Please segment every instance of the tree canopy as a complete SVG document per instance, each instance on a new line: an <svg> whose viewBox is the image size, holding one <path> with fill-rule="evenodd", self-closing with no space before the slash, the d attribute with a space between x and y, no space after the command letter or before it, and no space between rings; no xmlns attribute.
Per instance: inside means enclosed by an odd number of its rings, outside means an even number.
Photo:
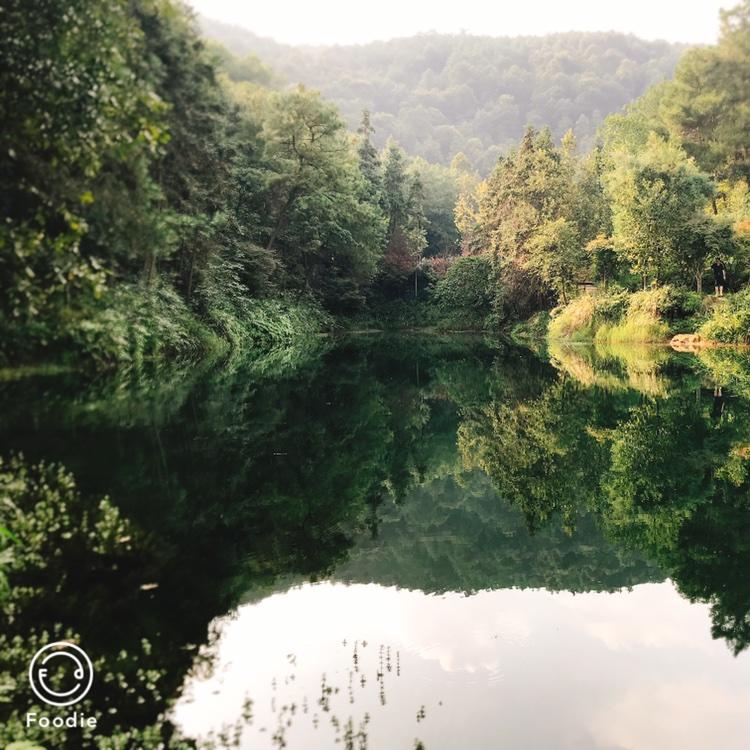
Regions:
<svg viewBox="0 0 750 750"><path fill-rule="evenodd" d="M584 149L588 149L605 117L644 93L650 86L671 75L685 46L651 42L616 33L568 33L539 37L495 38L466 35L422 34L418 36L358 46L296 47L280 44L242 29L201 17L202 30L241 58L254 54L292 83L300 82L318 88L338 104L350 128L357 127L362 109L369 108L376 133L376 145L382 148L391 136L411 153L447 166L456 153L462 152L486 175L497 159L518 141L527 125L550 127L556 139L572 128Z"/></svg>

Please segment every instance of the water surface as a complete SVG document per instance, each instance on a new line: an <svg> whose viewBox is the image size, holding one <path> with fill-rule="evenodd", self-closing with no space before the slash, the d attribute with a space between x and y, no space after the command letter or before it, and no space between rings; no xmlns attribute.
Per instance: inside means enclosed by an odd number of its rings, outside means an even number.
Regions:
<svg viewBox="0 0 750 750"><path fill-rule="evenodd" d="M8 378L0 383L0 451L5 457L20 452L27 463L58 462L71 472L82 495L45 509L30 504L9 514L28 542L11 569L0 640L0 669L8 701L0 702L1 742L27 737L49 747L94 747L108 736L121 747L372 748L745 748L750 734L750 575L750 363L728 350L679 355L655 348L598 349L556 346L545 352L472 338L372 337L313 342L303 351L278 352L268 358L91 378L69 373ZM82 707L102 717L96 735L32 735L19 726L34 700L22 676L35 649L53 635L77 640L94 658L98 681ZM96 543L96 534L66 532L54 522L55 513L77 519L70 528L113 529L109 546ZM96 509L105 494L120 514L117 522Z"/></svg>

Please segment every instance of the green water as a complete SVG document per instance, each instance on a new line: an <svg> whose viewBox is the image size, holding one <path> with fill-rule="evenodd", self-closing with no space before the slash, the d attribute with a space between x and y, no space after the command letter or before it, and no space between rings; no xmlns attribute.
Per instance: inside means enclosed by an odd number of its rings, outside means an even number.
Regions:
<svg viewBox="0 0 750 750"><path fill-rule="evenodd" d="M81 497L60 503L0 508L0 521L20 536L6 574L0 654L0 744L28 738L43 747L417 748L745 748L750 734L750 479L750 360L727 349L679 355L662 349L558 347L546 352L474 339L414 336L312 341L306 350L279 353L265 359L90 378L70 373L29 374L0 381L0 454L6 457L3 497L21 469L7 457L22 452L25 464L60 462L74 477ZM44 709L29 689L26 671L36 648L58 638L77 641L93 659L97 680L77 709L99 717L97 731L24 729L25 712ZM119 526L96 510L103 495L120 513Z"/></svg>

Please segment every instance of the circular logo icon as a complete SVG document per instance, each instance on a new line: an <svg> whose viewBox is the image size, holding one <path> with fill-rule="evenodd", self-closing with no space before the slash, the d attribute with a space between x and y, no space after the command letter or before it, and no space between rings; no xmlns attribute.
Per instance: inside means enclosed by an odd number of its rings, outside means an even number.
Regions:
<svg viewBox="0 0 750 750"><path fill-rule="evenodd" d="M88 693L92 685L94 672L92 664L86 653L78 646L69 642L61 641L46 645L37 652L32 660L29 670L29 678L32 689L38 698L49 705L60 706L69 706L83 699Z"/></svg>

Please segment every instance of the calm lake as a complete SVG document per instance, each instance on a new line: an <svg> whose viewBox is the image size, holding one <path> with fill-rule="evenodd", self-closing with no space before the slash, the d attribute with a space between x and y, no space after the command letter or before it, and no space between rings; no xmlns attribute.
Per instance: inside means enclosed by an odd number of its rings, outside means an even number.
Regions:
<svg viewBox="0 0 750 750"><path fill-rule="evenodd" d="M473 337L373 336L312 340L306 348L264 358L153 372L143 369L94 378L67 373L7 377L0 382L0 455L63 464L81 490L79 518L92 518L105 495L126 523L104 551L96 534L62 533L55 514L39 508L28 516L43 553L24 550L11 572L0 645L0 740L28 739L45 748L107 747L112 748L468 749L745 750L750 738L750 355L722 349L680 354L662 348L555 346L543 351ZM78 709L100 717L95 733L21 730L24 715L38 703L24 677L32 654L53 637L79 642L93 660L97 679Z"/></svg>

